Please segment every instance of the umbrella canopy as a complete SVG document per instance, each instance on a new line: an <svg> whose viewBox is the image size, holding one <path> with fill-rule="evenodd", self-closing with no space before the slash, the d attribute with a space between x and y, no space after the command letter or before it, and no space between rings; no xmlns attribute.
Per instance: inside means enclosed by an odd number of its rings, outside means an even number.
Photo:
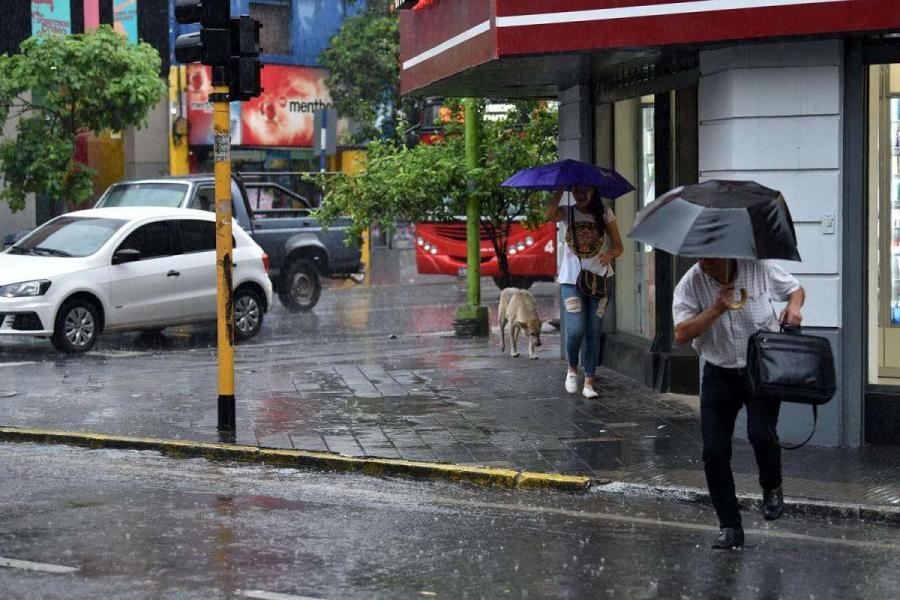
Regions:
<svg viewBox="0 0 900 600"><path fill-rule="evenodd" d="M500 185L504 187L509 187L549 191L570 188L578 186L589 186L597 188L600 196L611 199L617 198L636 189L620 173L575 160L567 159L554 163L521 170Z"/></svg>
<svg viewBox="0 0 900 600"><path fill-rule="evenodd" d="M785 200L781 193L751 181L713 181L677 188L658 198L638 213L629 237L673 254L690 257L800 260L793 223Z"/></svg>

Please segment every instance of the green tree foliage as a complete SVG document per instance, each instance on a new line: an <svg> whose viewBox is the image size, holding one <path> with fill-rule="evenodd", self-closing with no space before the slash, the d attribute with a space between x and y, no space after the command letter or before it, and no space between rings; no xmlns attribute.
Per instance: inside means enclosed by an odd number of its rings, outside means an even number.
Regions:
<svg viewBox="0 0 900 600"><path fill-rule="evenodd" d="M107 130L120 131L130 127L145 125L147 112L158 103L166 88L160 77L161 60L157 51L146 43L128 44L126 38L106 25L88 33L73 35L43 35L30 38L22 43L20 54L0 56L0 123L16 118L16 136L0 141L0 169L6 184L0 191L0 201L6 201L14 211L24 208L26 193L45 192L56 202L82 204L91 197L93 170L75 160L75 140L80 133L88 131L97 134Z"/></svg>
<svg viewBox="0 0 900 600"><path fill-rule="evenodd" d="M318 217L327 223L342 215L351 217L350 237L357 242L370 227L375 226L391 231L396 222L438 221L449 222L465 219L467 199L474 193L481 205L483 226L500 260L501 271L508 276L507 250L510 225L521 218L528 227L535 227L543 221L543 199L541 195L499 186L503 181L520 169L555 161L557 154L557 112L555 108L535 103L518 103L504 118L483 121L481 129L479 168L470 171L466 168L463 126L455 116L446 124L444 139L436 144L420 144L409 147L395 140L375 141L369 144L366 169L358 175L318 175L314 177L326 192ZM449 100L444 104L454 116L463 114L459 101Z"/></svg>
<svg viewBox="0 0 900 600"><path fill-rule="evenodd" d="M361 142L379 137L383 130L390 131L395 121L395 115L400 106L399 83L399 31L397 14L387 12L388 1L383 0L370 0L360 14L345 19L341 28L321 54L318 61L330 72L326 82L339 115L352 119L357 128L352 141Z"/></svg>

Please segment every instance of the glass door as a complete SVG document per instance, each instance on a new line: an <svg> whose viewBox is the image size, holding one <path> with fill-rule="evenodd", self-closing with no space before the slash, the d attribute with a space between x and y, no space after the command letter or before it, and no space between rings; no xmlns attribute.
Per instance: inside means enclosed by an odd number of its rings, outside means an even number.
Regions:
<svg viewBox="0 0 900 600"><path fill-rule="evenodd" d="M869 383L900 385L900 64L871 66L869 76L869 170L869 273L877 276L869 278Z"/></svg>

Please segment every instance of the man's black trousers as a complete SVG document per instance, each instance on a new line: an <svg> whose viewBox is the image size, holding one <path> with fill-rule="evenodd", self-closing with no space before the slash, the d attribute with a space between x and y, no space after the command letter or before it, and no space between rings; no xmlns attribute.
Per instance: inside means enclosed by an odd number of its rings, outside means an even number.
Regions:
<svg viewBox="0 0 900 600"><path fill-rule="evenodd" d="M741 518L736 497L734 480L731 468L732 444L736 418L742 406L746 407L749 440L753 448L759 471L759 483L764 491L775 489L782 484L781 449L778 444L776 431L780 402L751 398L745 369L728 369L719 367L707 362L704 366L700 397L704 468L711 499L719 519L720 527L741 527Z"/></svg>

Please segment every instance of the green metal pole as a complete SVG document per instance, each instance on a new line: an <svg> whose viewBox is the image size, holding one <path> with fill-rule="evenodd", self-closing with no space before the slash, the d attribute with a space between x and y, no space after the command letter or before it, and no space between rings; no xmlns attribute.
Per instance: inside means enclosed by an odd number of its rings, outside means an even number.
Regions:
<svg viewBox="0 0 900 600"><path fill-rule="evenodd" d="M480 226L481 218L479 202L472 192L474 187L471 181L469 187L470 194L467 205L467 264L468 305L473 308L481 305L480 274L480 249L481 243ZM476 169L479 165L479 134L480 116L476 99L464 99L465 139L466 165L468 169Z"/></svg>
<svg viewBox="0 0 900 600"><path fill-rule="evenodd" d="M481 305L481 293L480 286L481 214L479 202L475 194L475 181L471 178L468 183L469 195L467 205L467 304L457 310L454 326L457 337L487 337L490 333L488 308ZM479 160L480 110L476 99L464 99L466 168L470 170L478 168Z"/></svg>

